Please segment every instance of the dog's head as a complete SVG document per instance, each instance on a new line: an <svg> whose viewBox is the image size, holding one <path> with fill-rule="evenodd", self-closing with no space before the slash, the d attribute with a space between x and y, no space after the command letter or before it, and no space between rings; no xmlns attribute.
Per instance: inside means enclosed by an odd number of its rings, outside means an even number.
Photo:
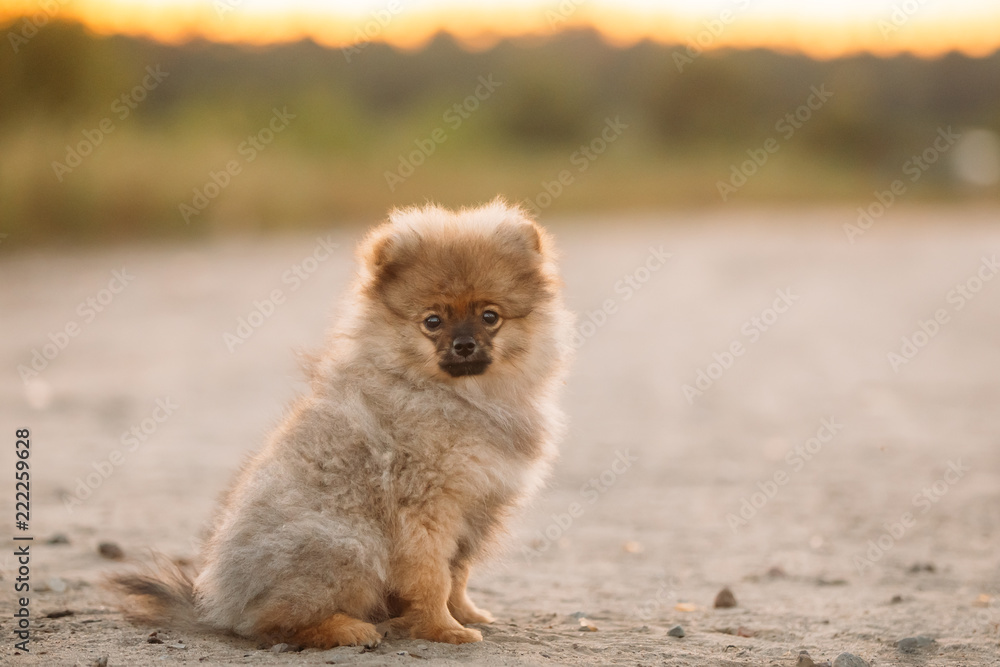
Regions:
<svg viewBox="0 0 1000 667"><path fill-rule="evenodd" d="M520 210L499 200L482 207L453 213L434 206L394 211L388 222L372 231L361 248L362 293L371 303L382 344L382 353L395 355L394 362L443 380L492 374L529 359L550 325L546 313L557 295L558 281L547 234Z"/></svg>

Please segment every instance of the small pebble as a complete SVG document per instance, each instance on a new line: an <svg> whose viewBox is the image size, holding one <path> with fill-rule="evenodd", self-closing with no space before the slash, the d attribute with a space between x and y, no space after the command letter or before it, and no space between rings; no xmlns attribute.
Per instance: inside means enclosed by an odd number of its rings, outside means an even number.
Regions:
<svg viewBox="0 0 1000 667"><path fill-rule="evenodd" d="M636 541L628 541L623 544L623 550L627 553L643 553L643 548L642 544Z"/></svg>
<svg viewBox="0 0 1000 667"><path fill-rule="evenodd" d="M809 655L807 651L801 651L798 656L796 663L796 667L816 667L814 662Z"/></svg>
<svg viewBox="0 0 1000 667"><path fill-rule="evenodd" d="M65 534L61 533L56 533L47 540L45 544L53 545L66 544L70 544L70 540Z"/></svg>
<svg viewBox="0 0 1000 667"><path fill-rule="evenodd" d="M832 667L870 667L869 663L861 658L850 653L844 652L836 657L833 662Z"/></svg>
<svg viewBox="0 0 1000 667"><path fill-rule="evenodd" d="M676 625L670 629L667 634L672 637L681 638L685 637L686 633L681 625Z"/></svg>
<svg viewBox="0 0 1000 667"><path fill-rule="evenodd" d="M286 643L281 643L273 645L270 649L270 652L275 653L281 653L288 652L290 646Z"/></svg>
<svg viewBox="0 0 1000 667"><path fill-rule="evenodd" d="M578 630L582 632L596 632L598 631L597 627L592 624L587 618L581 617L579 620L580 625Z"/></svg>
<svg viewBox="0 0 1000 667"><path fill-rule="evenodd" d="M819 663L814 662L806 651L801 651L796 662L796 667L832 667L830 661L826 660Z"/></svg>
<svg viewBox="0 0 1000 667"><path fill-rule="evenodd" d="M727 586L719 592L715 598L714 603L714 608L731 608L737 606L737 601L732 591Z"/></svg>
<svg viewBox="0 0 1000 667"><path fill-rule="evenodd" d="M66 609L66 610L57 611L51 612L45 615L45 618L55 619L73 615L76 613L74 611Z"/></svg>
<svg viewBox="0 0 1000 667"><path fill-rule="evenodd" d="M187 646L183 644L179 643L173 643L175 644L171 644L167 645L167 648L175 649L179 649L183 650L187 648Z"/></svg>
<svg viewBox="0 0 1000 667"><path fill-rule="evenodd" d="M147 643L152 644L163 644L163 642L158 636L158 632L154 631L147 637Z"/></svg>
<svg viewBox="0 0 1000 667"><path fill-rule="evenodd" d="M980 607L984 608L989 607L992 600L991 596L987 594L980 594L971 604L976 607Z"/></svg>
<svg viewBox="0 0 1000 667"><path fill-rule="evenodd" d="M930 637L922 635L917 635L919 636L906 638L899 640L896 644L897 648L904 652L912 652L936 643L936 640Z"/></svg>
<svg viewBox="0 0 1000 667"><path fill-rule="evenodd" d="M66 591L68 587L65 581L58 577L54 577L47 580L46 585L47 589L57 593L62 593Z"/></svg>
<svg viewBox="0 0 1000 667"><path fill-rule="evenodd" d="M691 612L696 611L697 607L691 603L682 602L675 605L674 610L680 612Z"/></svg>
<svg viewBox="0 0 1000 667"><path fill-rule="evenodd" d="M891 604L898 604L903 602L903 598L901 595L897 594L891 598L890 603Z"/></svg>
<svg viewBox="0 0 1000 667"><path fill-rule="evenodd" d="M113 560L119 560L123 559L125 555L120 546L113 542L101 542L98 546L98 552L102 557Z"/></svg>
<svg viewBox="0 0 1000 667"><path fill-rule="evenodd" d="M932 563L928 562L924 563L918 562L910 566L908 570L909 573L913 573L928 572L932 573L936 571L936 566Z"/></svg>
<svg viewBox="0 0 1000 667"><path fill-rule="evenodd" d="M832 579L821 576L816 581L817 585L822 586L841 586L848 585L848 580L841 578L834 578Z"/></svg>
<svg viewBox="0 0 1000 667"><path fill-rule="evenodd" d="M89 663L89 667L107 667L109 656L107 655L103 655L94 659Z"/></svg>
<svg viewBox="0 0 1000 667"><path fill-rule="evenodd" d="M786 571L780 566L773 566L767 571L766 576L772 579L785 578L787 575Z"/></svg>
<svg viewBox="0 0 1000 667"><path fill-rule="evenodd" d="M407 651L397 651L396 654L398 656L406 657L409 655Z"/></svg>

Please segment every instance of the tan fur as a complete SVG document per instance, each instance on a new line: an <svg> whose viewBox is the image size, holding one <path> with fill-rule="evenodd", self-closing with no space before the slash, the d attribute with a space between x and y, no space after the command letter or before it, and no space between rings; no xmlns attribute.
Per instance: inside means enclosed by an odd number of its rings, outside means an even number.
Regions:
<svg viewBox="0 0 1000 667"><path fill-rule="evenodd" d="M492 617L471 603L465 590L471 566L492 545L510 513L541 485L563 426L554 398L568 359L571 318L563 308L550 237L520 210L497 200L483 207L453 213L434 206L396 211L367 237L358 251L361 269L344 314L310 373L311 392L299 399L262 451L249 462L226 498L203 554L203 567L191 589L146 577L119 578L118 585L128 593L146 595L146 618L181 616L190 594L199 623L243 636L323 647L378 642L374 624L383 622L416 638L455 643L481 641L481 633L462 624L491 622ZM448 365L457 358L452 337L466 334L476 342L475 358L489 365L479 374L452 376L475 365ZM441 317L438 331L428 329L428 312ZM499 313L498 324L487 322L486 309Z"/></svg>

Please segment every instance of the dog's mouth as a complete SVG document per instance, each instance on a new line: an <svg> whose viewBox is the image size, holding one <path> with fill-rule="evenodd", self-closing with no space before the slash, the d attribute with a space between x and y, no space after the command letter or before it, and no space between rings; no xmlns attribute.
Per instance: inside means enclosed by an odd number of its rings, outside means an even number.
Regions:
<svg viewBox="0 0 1000 667"><path fill-rule="evenodd" d="M472 376L479 375L485 372L491 362L488 360L471 360L469 361L460 361L444 363L439 364L440 368L453 377Z"/></svg>

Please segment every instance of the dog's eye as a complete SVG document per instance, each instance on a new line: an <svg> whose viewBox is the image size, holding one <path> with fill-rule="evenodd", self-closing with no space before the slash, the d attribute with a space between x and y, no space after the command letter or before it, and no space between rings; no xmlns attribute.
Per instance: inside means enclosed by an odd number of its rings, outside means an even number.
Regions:
<svg viewBox="0 0 1000 667"><path fill-rule="evenodd" d="M438 329L442 325L443 321L439 316L435 315L430 315L424 319L423 323L426 328L431 331Z"/></svg>
<svg viewBox="0 0 1000 667"><path fill-rule="evenodd" d="M499 317L498 313L492 310L485 310L482 315L482 320L488 325L494 325L499 321Z"/></svg>

